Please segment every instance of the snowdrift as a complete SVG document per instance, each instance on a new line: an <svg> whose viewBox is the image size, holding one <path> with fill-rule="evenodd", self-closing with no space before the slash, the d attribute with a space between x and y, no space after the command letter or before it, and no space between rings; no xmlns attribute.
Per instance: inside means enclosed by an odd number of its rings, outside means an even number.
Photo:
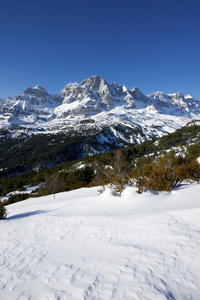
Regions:
<svg viewBox="0 0 200 300"><path fill-rule="evenodd" d="M200 184L186 184L171 193L155 194L151 193L138 195L135 187L126 188L121 198L114 197L111 190L107 190L100 196L98 192L99 187L82 189L39 198L33 198L8 206L8 217L0 222L1 237L0 250L0 300L29 299L33 300L68 299L98 299L102 300L115 299L166 299L170 300L199 299L200 291L200 196Z"/></svg>

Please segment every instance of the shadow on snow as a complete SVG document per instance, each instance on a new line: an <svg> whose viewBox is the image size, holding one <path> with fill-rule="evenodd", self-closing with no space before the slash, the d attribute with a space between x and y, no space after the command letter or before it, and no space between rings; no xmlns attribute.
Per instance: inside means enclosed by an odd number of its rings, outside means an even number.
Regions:
<svg viewBox="0 0 200 300"><path fill-rule="evenodd" d="M11 220L24 218L29 217L36 215L48 213L54 211L61 210L66 207L70 206L73 204L68 204L62 207L57 208L50 210L38 210L30 212L18 214L15 215L10 217L6 217L5 220Z"/></svg>
<svg viewBox="0 0 200 300"><path fill-rule="evenodd" d="M37 211L30 212L19 214L13 215L15 216L7 217L6 220L8 220L19 219L28 217L36 215L41 214L47 213L49 211L41 210L35 210Z"/></svg>

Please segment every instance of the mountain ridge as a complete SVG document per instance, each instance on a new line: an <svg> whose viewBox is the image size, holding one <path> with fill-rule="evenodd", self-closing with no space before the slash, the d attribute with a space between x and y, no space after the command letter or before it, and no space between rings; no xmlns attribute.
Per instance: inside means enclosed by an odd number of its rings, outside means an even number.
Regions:
<svg viewBox="0 0 200 300"><path fill-rule="evenodd" d="M43 164L47 167L52 164L52 160L56 163L61 163L70 159L77 159L85 156L104 152L113 149L130 145L137 145L149 140L167 135L184 126L189 122L200 119L200 102L196 100L190 95L185 96L181 93L165 94L161 92L157 92L148 96L144 94L136 87L130 90L124 86L118 86L117 83L109 84L105 80L100 77L95 75L79 83L70 83L63 88L60 95L54 95L50 94L42 87L38 85L33 88L29 87L17 96L13 98L8 98L0 101L0 131L1 155L7 152L6 160L0 164L0 168L6 169L6 161L9 161L9 153L19 152L19 147L21 148L20 153L21 157L26 154L23 149L27 149L31 156L37 143L41 146L40 152L34 151L38 154L35 160L35 168L40 168ZM38 160L41 151L45 151L49 153L48 159ZM60 149L58 152L56 148Z"/></svg>
<svg viewBox="0 0 200 300"><path fill-rule="evenodd" d="M182 92L167 94L165 94L159 91L148 96L144 94L136 87L130 90L124 85L119 87L116 83L108 84L107 81L96 75L90 77L79 84L75 83L70 83L61 90L61 94L50 94L42 87L38 85L33 88L29 87L23 92L13 98L0 99L0 114L18 112L24 113L33 112L47 115L54 118L60 117L60 111L65 112L64 117L69 115L73 116L92 116L101 112L104 110L109 111L117 106L121 106L127 109L137 109L146 108L153 105L159 113L170 114L189 115L194 114L200 114L200 102L189 95L184 96ZM57 109L61 104L63 109ZM86 109L82 109L84 105Z"/></svg>
<svg viewBox="0 0 200 300"><path fill-rule="evenodd" d="M104 127L110 127L111 123L123 125L126 128L143 127L143 132L146 127L150 128L148 136L154 136L153 129L157 126L158 136L172 131L185 125L193 119L198 119L200 115L200 102L189 95L185 96L181 93L165 94L159 91L148 96L142 93L137 87L129 90L124 86L118 86L117 83L109 84L103 79L95 75L90 77L79 84L75 83L70 83L63 88L60 95L54 95L50 94L42 87L37 85L33 88L29 87L17 96L13 98L0 99L0 128L25 128L31 133L47 130L52 132L59 131L72 127L89 118L92 120L93 125L99 128ZM91 124L87 123L90 130ZM180 118L175 120L174 116Z"/></svg>

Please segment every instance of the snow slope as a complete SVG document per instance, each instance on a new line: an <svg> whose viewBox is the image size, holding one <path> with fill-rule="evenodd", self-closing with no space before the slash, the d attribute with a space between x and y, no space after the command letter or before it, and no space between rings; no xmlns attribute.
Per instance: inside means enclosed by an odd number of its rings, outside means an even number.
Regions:
<svg viewBox="0 0 200 300"><path fill-rule="evenodd" d="M198 300L200 293L200 201L199 197L200 185L199 184L184 185L169 194L165 193L156 195L152 193L137 195L135 187L127 187L121 198L114 197L109 189L99 196L97 187L88 189L88 188L28 200L7 206L9 214L6 220L0 221L1 242L0 247L0 300L25 299L37 300L92 299L140 299L178 300L189 299Z"/></svg>

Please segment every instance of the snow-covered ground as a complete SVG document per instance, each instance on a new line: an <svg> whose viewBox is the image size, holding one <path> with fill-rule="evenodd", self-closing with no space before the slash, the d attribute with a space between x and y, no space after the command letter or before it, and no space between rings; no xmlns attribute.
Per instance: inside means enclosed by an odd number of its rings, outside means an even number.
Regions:
<svg viewBox="0 0 200 300"><path fill-rule="evenodd" d="M127 187L121 198L114 197L109 189L99 196L97 188L84 188L79 190L38 198L34 198L7 206L9 214L7 219L0 221L1 242L0 247L0 300L38 300L91 299L95 300L122 299L155 299L182 300L191 299L196 300L200 299L200 184L186 184L171 193L155 194L151 193L138 195L135 187Z"/></svg>

